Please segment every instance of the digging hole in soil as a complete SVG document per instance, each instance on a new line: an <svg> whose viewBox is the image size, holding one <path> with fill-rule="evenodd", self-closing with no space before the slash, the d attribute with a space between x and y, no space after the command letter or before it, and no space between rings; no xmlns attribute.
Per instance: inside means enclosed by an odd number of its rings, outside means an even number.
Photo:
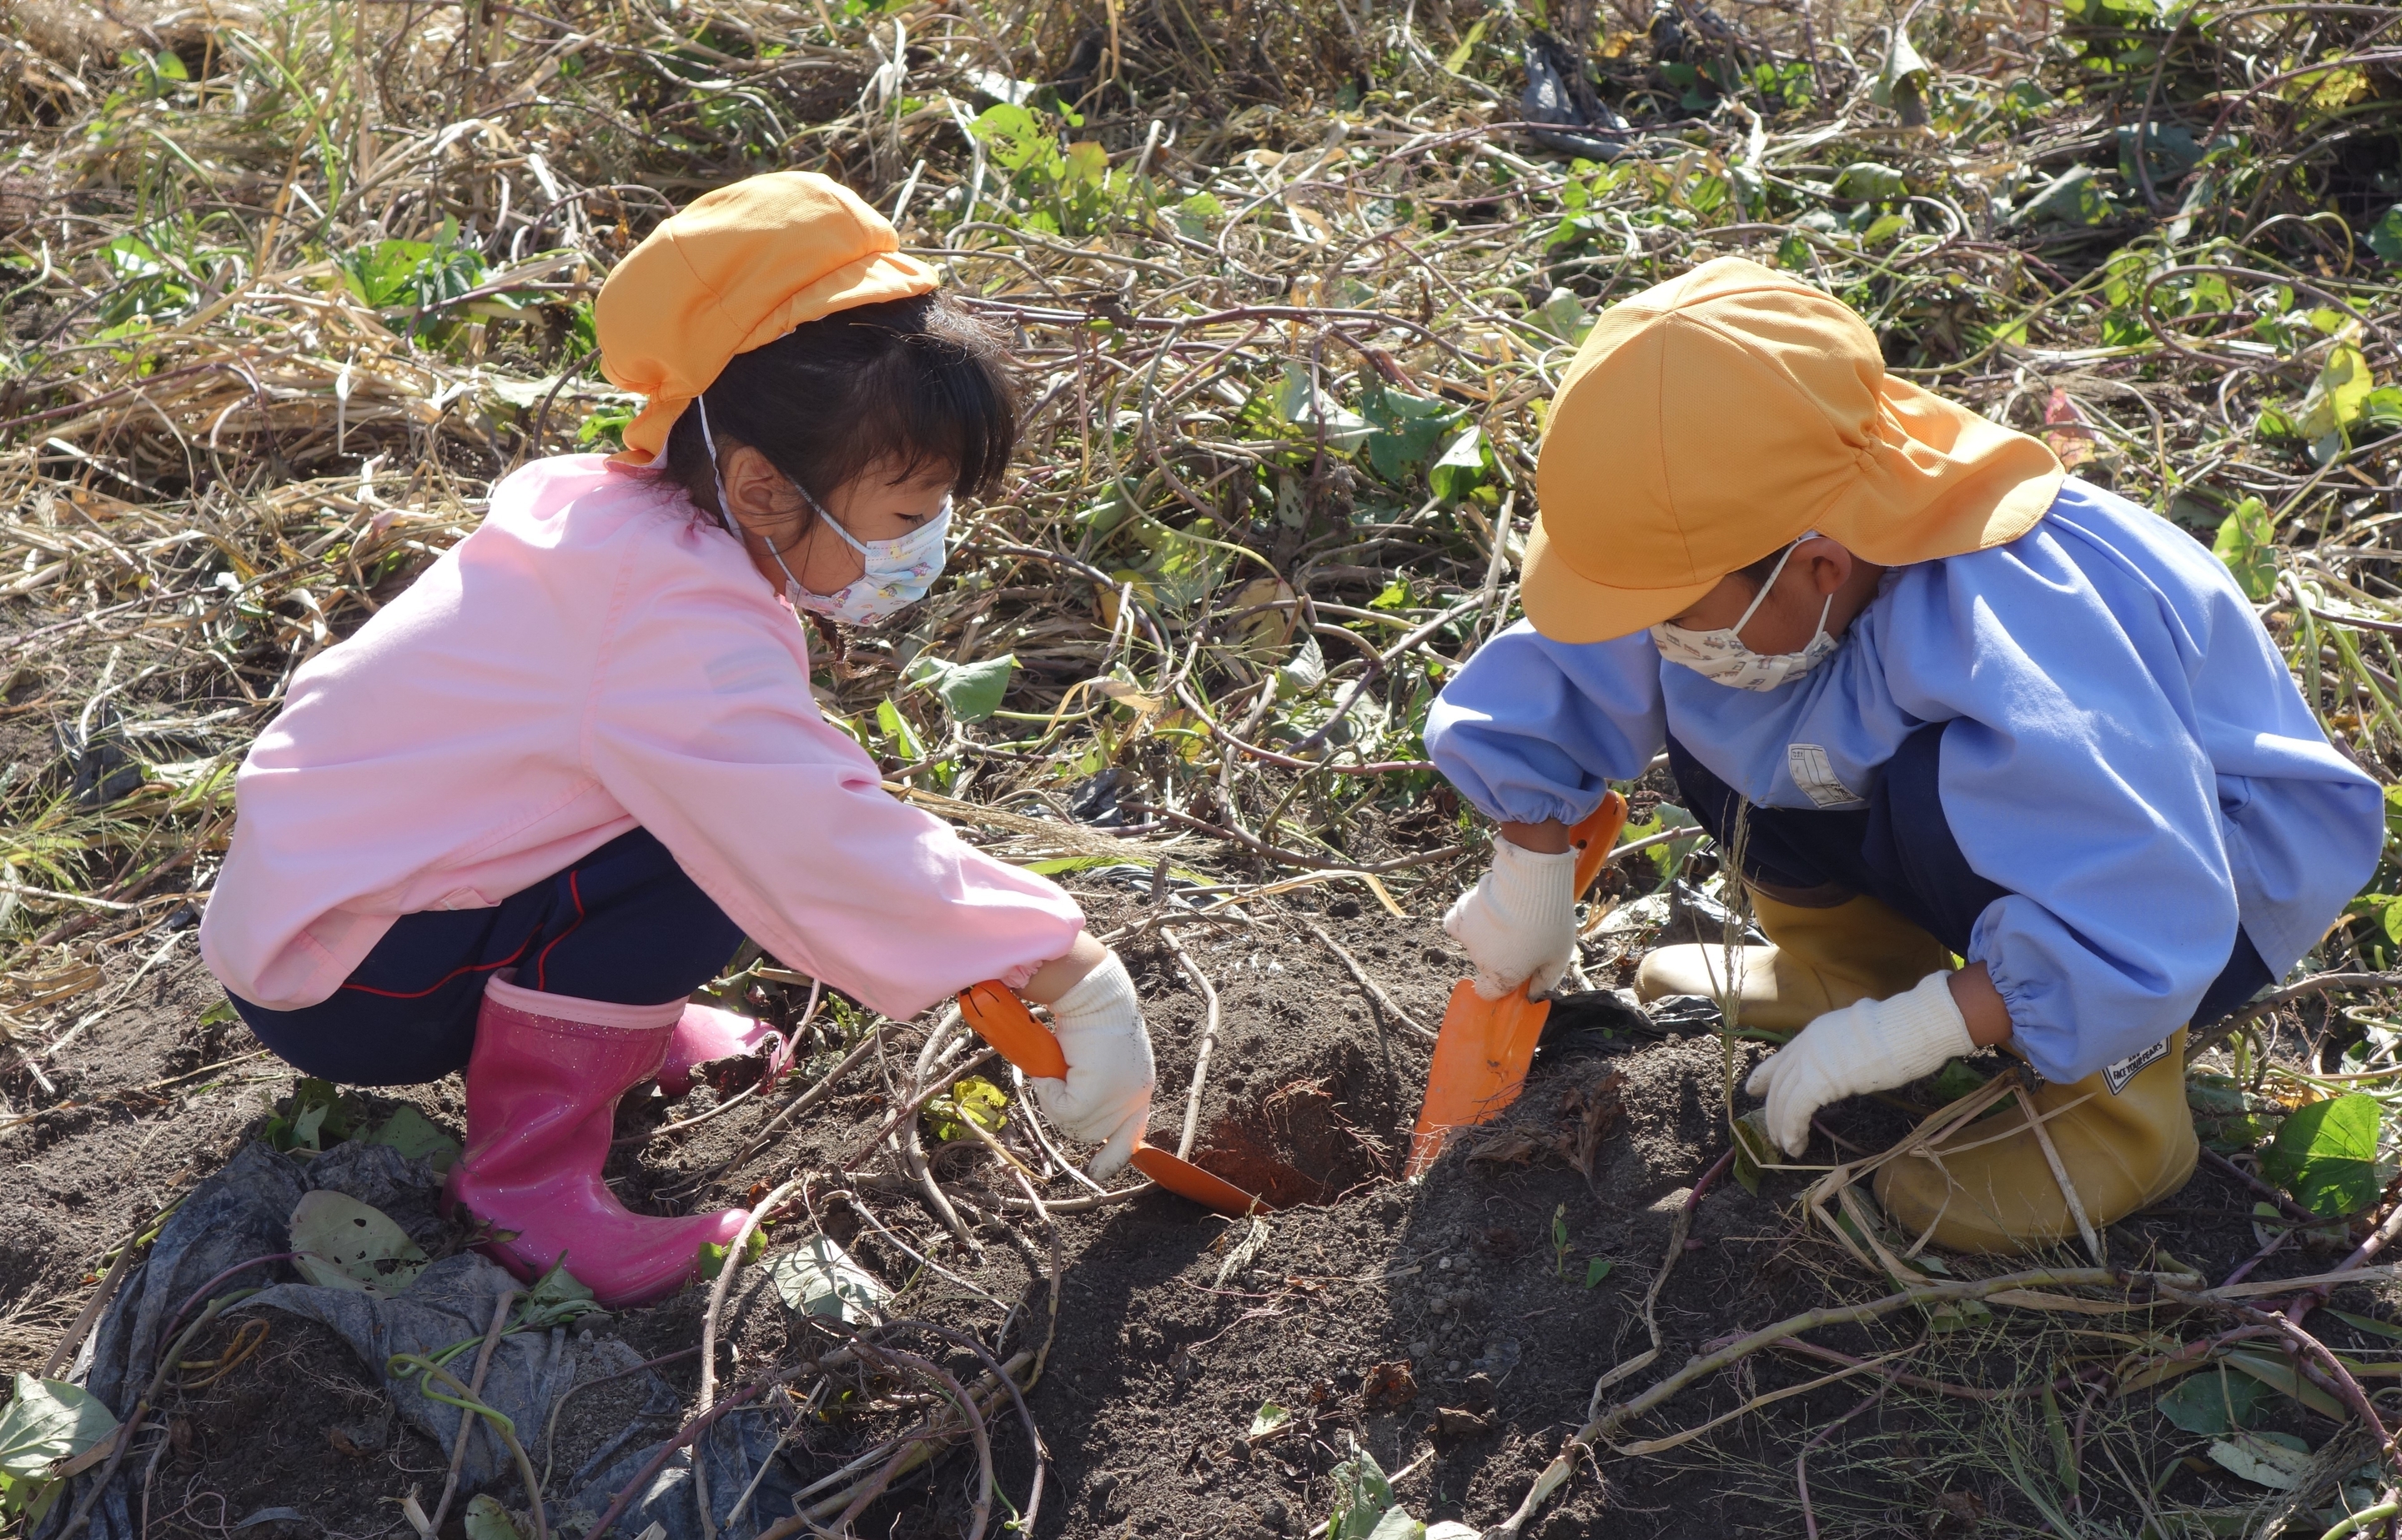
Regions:
<svg viewBox="0 0 2402 1540"><path fill-rule="evenodd" d="M1396 1137L1406 1131L1393 1078L1350 1044L1343 1042L1323 1054L1301 1075L1250 1095L1230 1099L1195 1145L1194 1162L1279 1208L1330 1203L1364 1186L1394 1178L1399 1169Z"/></svg>

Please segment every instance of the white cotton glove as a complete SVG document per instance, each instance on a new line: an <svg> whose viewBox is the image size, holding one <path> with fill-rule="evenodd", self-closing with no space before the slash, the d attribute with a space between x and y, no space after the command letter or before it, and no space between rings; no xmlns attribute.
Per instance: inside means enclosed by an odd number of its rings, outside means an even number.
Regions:
<svg viewBox="0 0 2402 1540"><path fill-rule="evenodd" d="M1461 896L1443 917L1443 929L1466 949L1476 969L1473 985L1481 998L1500 999L1524 984L1536 996L1548 991L1559 982L1575 950L1576 928L1573 887L1576 851L1540 854L1497 837L1492 866L1475 887Z"/></svg>
<svg viewBox="0 0 2402 1540"><path fill-rule="evenodd" d="M1037 1079L1029 1082L1044 1113L1064 1134L1087 1142L1107 1142L1087 1168L1095 1178L1105 1179L1122 1169L1147 1126L1155 1075L1153 1053L1130 977L1121 958L1113 952L1051 1006L1053 1028L1068 1065L1065 1079Z"/></svg>
<svg viewBox="0 0 2402 1540"><path fill-rule="evenodd" d="M1755 1068L1746 1083L1750 1095L1765 1098L1768 1135L1788 1155L1799 1155L1808 1141L1811 1116L1821 1107L1843 1097L1904 1085L1940 1067L1948 1059L1976 1052L1964 1019L1949 990L1949 972L1936 972L1905 993L1882 1000L1863 1000L1822 1015Z"/></svg>

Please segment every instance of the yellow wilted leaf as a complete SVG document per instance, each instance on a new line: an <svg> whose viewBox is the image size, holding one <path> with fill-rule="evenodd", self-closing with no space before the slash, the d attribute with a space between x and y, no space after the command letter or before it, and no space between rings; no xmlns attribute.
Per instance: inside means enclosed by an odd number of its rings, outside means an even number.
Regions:
<svg viewBox="0 0 2402 1540"><path fill-rule="evenodd" d="M950 1094L935 1098L928 1104L931 1129L937 1139L946 1142L968 1134L962 1121L972 1121L987 1132L997 1132L1006 1124L1007 1094L992 1082L981 1077L970 1077L958 1081Z"/></svg>
<svg viewBox="0 0 2402 1540"><path fill-rule="evenodd" d="M80 486L73 486L64 489L63 495L83 514L95 520L104 520L141 511L137 505L96 489Z"/></svg>
<svg viewBox="0 0 2402 1540"><path fill-rule="evenodd" d="M1318 212L1305 205L1291 202L1288 199L1288 213L1293 223L1295 233L1314 242L1322 244L1332 240L1334 231L1329 222Z"/></svg>
<svg viewBox="0 0 2402 1540"><path fill-rule="evenodd" d="M1297 612L1292 587L1279 577L1259 577L1245 583L1223 603L1222 611L1229 618L1238 654L1251 661L1279 661L1296 625Z"/></svg>
<svg viewBox="0 0 2402 1540"><path fill-rule="evenodd" d="M1459 44L1443 61L1444 69L1456 75L1465 67L1484 33L1493 16L1488 12L1479 18Z"/></svg>
<svg viewBox="0 0 2402 1540"><path fill-rule="evenodd" d="M1096 142L1086 141L1070 144L1066 151L1067 180L1070 182L1083 181L1097 186L1105 180L1109 168L1109 155L1104 146Z"/></svg>
<svg viewBox="0 0 2402 1540"><path fill-rule="evenodd" d="M2310 445L2312 457L2324 465L2343 450L2350 431L2361 421L2375 383L2365 356L2355 341L2359 329L2356 323L2348 325L2331 349L2321 372L2301 403L2298 413L2301 435Z"/></svg>
<svg viewBox="0 0 2402 1540"><path fill-rule="evenodd" d="M1101 678L1086 681L1087 688L1111 701L1125 706L1141 715L1148 716L1158 712L1164 703L1160 697L1145 693L1137 685L1127 681L1112 678Z"/></svg>
<svg viewBox="0 0 2402 1540"><path fill-rule="evenodd" d="M1151 581L1142 573L1129 570L1120 570L1112 574L1118 585L1103 589L1098 596L1099 620L1104 626L1114 630L1120 622L1120 598L1125 585L1131 584L1133 596L1139 604L1156 606L1156 597Z"/></svg>
<svg viewBox="0 0 2402 1540"><path fill-rule="evenodd" d="M2348 66L2299 77L2293 83L2302 101L2323 111L2333 111L2351 105L2369 94L2371 85L2366 70L2355 66Z"/></svg>

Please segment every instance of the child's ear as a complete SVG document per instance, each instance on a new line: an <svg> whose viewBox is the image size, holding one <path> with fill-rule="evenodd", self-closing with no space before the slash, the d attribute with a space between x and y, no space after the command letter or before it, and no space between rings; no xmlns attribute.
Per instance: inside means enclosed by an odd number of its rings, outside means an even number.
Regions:
<svg viewBox="0 0 2402 1540"><path fill-rule="evenodd" d="M1846 549L1832 541L1815 542L1809 554L1809 572L1813 590L1821 595L1834 594L1847 583L1856 570L1856 560Z"/></svg>
<svg viewBox="0 0 2402 1540"><path fill-rule="evenodd" d="M775 517L778 511L776 490L781 477L763 454L748 445L731 447L726 455L721 476L734 516L747 523Z"/></svg>

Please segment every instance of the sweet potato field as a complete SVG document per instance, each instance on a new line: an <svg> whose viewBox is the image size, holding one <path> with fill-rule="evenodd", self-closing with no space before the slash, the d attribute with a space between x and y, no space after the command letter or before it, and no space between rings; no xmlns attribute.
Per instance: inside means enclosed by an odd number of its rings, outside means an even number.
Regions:
<svg viewBox="0 0 2402 1540"><path fill-rule="evenodd" d="M35 1540L1130 1536L2229 1536L2391 1534L2401 1505L2402 846L2310 958L2190 1055L2203 1165L2184 1192L2059 1254L1999 1261L1911 1253L1839 1170L1760 1167L1737 1135L1756 1042L1690 1009L1649 1014L1622 991L1654 942L1739 932L1719 862L1659 769L1644 777L1524 1098L1415 1182L1400 1173L1435 1025L1466 963L1438 925L1492 836L1424 761L1424 715L1451 671L1512 621L1546 400L1599 308L1717 254L1798 272L1866 315L1895 370L2026 432L2217 552L2257 605L2331 739L2389 783L2402 768L2402 8L2352 2L1683 0L9 0L0 13L0 1523ZM494 482L535 457L611 450L635 406L599 373L590 302L610 266L674 206L744 174L797 167L845 179L1017 347L1028 433L1001 497L962 512L949 570L922 604L819 655L818 698L904 795L1007 859L1058 876L1132 965L1161 1059L1155 1137L1279 1205L1228 1220L1127 1178L1096 1189L952 1011L888 1021L749 948L711 991L792 1034L788 1074L732 1064L683 1103L628 1096L608 1175L629 1206L752 1210L754 1240L662 1305L602 1313L565 1277L528 1290L492 1270L435 1201L462 1123L458 1081L378 1093L300 1079L257 1048L199 962L193 937L233 822L232 774L301 663L338 642L478 521ZM1849 1147L1875 1151L1954 1100L2009 1093L2000 1057L1828 1115ZM326 1214L378 1239L331 1261Z"/></svg>

